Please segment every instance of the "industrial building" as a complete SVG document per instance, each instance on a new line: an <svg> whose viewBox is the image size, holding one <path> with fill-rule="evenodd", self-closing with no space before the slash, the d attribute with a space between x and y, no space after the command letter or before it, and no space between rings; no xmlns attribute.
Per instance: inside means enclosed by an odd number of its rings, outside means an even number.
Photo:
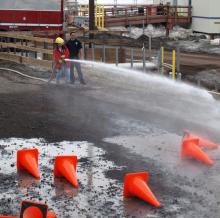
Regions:
<svg viewBox="0 0 220 218"><path fill-rule="evenodd" d="M168 1L164 0L154 0L154 4L164 3L163 4L169 3L175 5L191 5L192 7L192 27L193 31L198 32L205 33L213 35L218 34L220 34L220 9L219 11L220 5L220 1L218 0L206 1L208 0L172 0Z"/></svg>
<svg viewBox="0 0 220 218"><path fill-rule="evenodd" d="M220 9L219 11L220 5L220 1L218 0L206 1L208 0L192 0L193 11L192 22L192 27L194 31L198 32L202 32L210 34L220 34Z"/></svg>

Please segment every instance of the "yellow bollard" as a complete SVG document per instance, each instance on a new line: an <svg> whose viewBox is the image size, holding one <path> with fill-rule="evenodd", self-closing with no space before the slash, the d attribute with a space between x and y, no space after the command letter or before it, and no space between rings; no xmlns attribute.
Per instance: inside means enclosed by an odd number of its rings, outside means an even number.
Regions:
<svg viewBox="0 0 220 218"><path fill-rule="evenodd" d="M102 28L101 27L101 7L102 6L98 5L98 29Z"/></svg>
<svg viewBox="0 0 220 218"><path fill-rule="evenodd" d="M161 47L161 61L162 69L161 70L163 75L164 73L164 47Z"/></svg>
<svg viewBox="0 0 220 218"><path fill-rule="evenodd" d="M172 52L172 80L175 80L176 66L176 52L174 49Z"/></svg>
<svg viewBox="0 0 220 218"><path fill-rule="evenodd" d="M85 11L87 11L89 17L89 4L87 4L85 8Z"/></svg>
<svg viewBox="0 0 220 218"><path fill-rule="evenodd" d="M102 11L102 30L104 30L104 25L105 13L105 9L103 4Z"/></svg>
<svg viewBox="0 0 220 218"><path fill-rule="evenodd" d="M97 5L95 5L95 25L97 28Z"/></svg>
<svg viewBox="0 0 220 218"><path fill-rule="evenodd" d="M82 5L80 4L79 16L82 16Z"/></svg>

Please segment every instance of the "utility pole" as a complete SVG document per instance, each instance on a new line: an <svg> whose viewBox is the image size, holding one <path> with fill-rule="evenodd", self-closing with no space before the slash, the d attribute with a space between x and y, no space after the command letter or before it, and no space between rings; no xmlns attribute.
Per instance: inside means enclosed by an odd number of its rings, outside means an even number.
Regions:
<svg viewBox="0 0 220 218"><path fill-rule="evenodd" d="M95 7L94 0L89 0L89 30L91 31L95 30ZM90 39L93 39L94 38L94 34L90 33L89 35Z"/></svg>

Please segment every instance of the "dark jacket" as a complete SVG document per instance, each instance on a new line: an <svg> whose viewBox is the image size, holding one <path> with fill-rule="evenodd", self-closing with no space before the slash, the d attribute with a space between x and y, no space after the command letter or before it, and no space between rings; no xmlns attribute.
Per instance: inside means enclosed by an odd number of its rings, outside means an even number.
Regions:
<svg viewBox="0 0 220 218"><path fill-rule="evenodd" d="M69 50L70 54L70 58L73 59L78 59L79 57L79 52L82 48L82 44L81 43L78 39L72 40L70 39L66 44L66 45Z"/></svg>

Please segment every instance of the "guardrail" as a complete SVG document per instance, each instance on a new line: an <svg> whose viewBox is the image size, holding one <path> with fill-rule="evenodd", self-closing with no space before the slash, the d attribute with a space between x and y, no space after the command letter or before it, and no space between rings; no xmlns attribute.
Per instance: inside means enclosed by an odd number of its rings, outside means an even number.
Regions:
<svg viewBox="0 0 220 218"><path fill-rule="evenodd" d="M159 52L158 59L158 71L163 75L165 73L165 69L166 67L169 71L169 76L172 80L176 80L177 79L181 80L180 63L180 51L179 47L172 49L172 53L171 64L169 63L165 63L165 50L162 46Z"/></svg>

